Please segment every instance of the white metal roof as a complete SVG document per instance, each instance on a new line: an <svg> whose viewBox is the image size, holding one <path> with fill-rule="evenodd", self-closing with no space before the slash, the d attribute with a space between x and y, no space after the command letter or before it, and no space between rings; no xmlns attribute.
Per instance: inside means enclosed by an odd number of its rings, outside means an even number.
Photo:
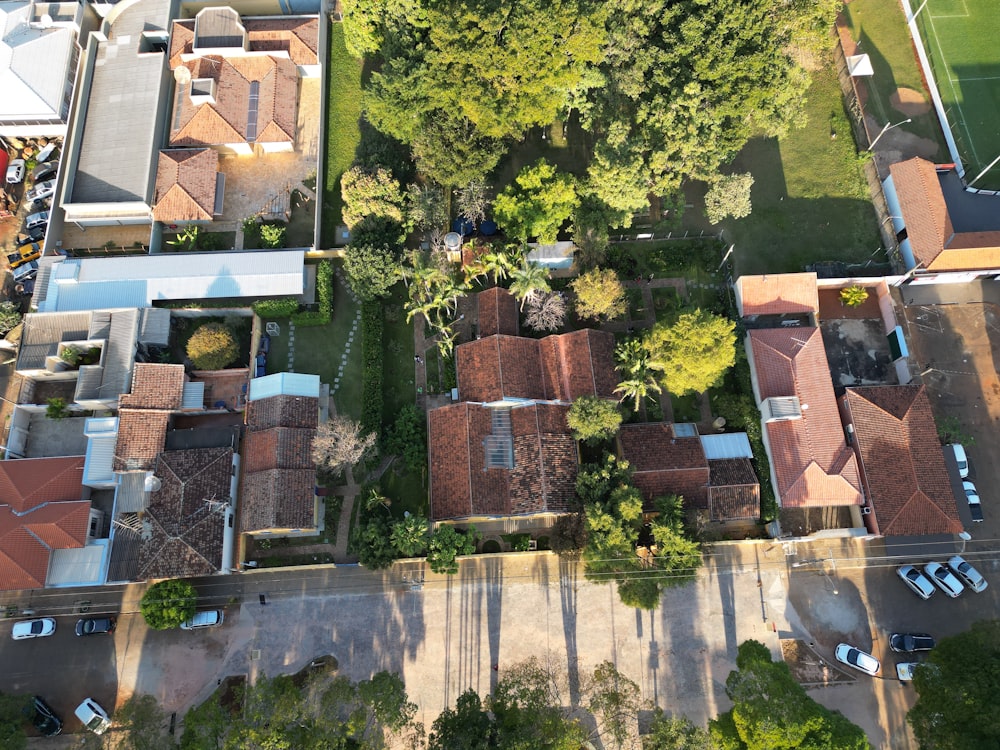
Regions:
<svg viewBox="0 0 1000 750"><path fill-rule="evenodd" d="M40 24L28 26L32 19L31 4L18 2L0 2L0 91L4 92L0 100L0 119L5 120L28 118L51 118L60 116L77 32L68 26L57 26L42 28Z"/></svg>
<svg viewBox="0 0 1000 750"><path fill-rule="evenodd" d="M281 395L312 397L318 398L320 393L320 380L319 375L283 372L252 379L250 383L249 400L254 401L270 397Z"/></svg>
<svg viewBox="0 0 1000 750"><path fill-rule="evenodd" d="M705 435L701 436L702 447L708 460L712 460L736 458L754 458L747 434L743 432L712 435Z"/></svg>
<svg viewBox="0 0 1000 750"><path fill-rule="evenodd" d="M81 548L56 549L51 552L46 587L74 586L104 584L105 559L109 549L107 540L100 540Z"/></svg>
<svg viewBox="0 0 1000 750"><path fill-rule="evenodd" d="M150 307L154 301L229 298L258 298L272 296L300 296L304 288L304 250L191 253L170 253L109 258L70 258L54 266L44 300L39 307L48 312L115 307Z"/></svg>

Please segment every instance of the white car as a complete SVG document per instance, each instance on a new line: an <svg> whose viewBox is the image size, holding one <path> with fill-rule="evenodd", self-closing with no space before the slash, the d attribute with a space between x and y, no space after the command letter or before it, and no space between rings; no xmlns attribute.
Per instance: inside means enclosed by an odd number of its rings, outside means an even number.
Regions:
<svg viewBox="0 0 1000 750"><path fill-rule="evenodd" d="M845 643L841 643L836 647L835 656L838 661L873 676L879 672L881 667L879 660L873 656L850 645Z"/></svg>
<svg viewBox="0 0 1000 750"><path fill-rule="evenodd" d="M50 179L35 184L33 188L26 193L26 199L31 202L43 200L51 196L54 192L56 181L55 179Z"/></svg>
<svg viewBox="0 0 1000 750"><path fill-rule="evenodd" d="M53 635L56 629L56 621L52 618L38 618L40 619L29 620L18 622L13 626L12 634L13 640L21 640L41 637L45 637Z"/></svg>
<svg viewBox="0 0 1000 750"><path fill-rule="evenodd" d="M6 177L6 182L9 184L17 184L23 181L25 174L25 159L15 159L10 162L7 168Z"/></svg>
<svg viewBox="0 0 1000 750"><path fill-rule="evenodd" d="M948 561L948 566L955 575L967 586L976 593L982 593L989 585L979 571L972 566L960 556L957 555L952 557Z"/></svg>
<svg viewBox="0 0 1000 750"><path fill-rule="evenodd" d="M214 610L210 611L196 612L195 616L181 624L180 629L189 630L218 626L222 624L224 620L224 613L220 610Z"/></svg>
<svg viewBox="0 0 1000 750"><path fill-rule="evenodd" d="M942 564L935 562L931 562L924 566L923 572L946 594L950 597L957 598L964 591L964 586L952 572Z"/></svg>
<svg viewBox="0 0 1000 750"><path fill-rule="evenodd" d="M966 453L962 444L950 444L946 447L952 451L957 464L960 478L964 479L969 476L969 465Z"/></svg>
<svg viewBox="0 0 1000 750"><path fill-rule="evenodd" d="M897 569L897 574L910 589L924 600L929 599L935 592L934 587L926 577L912 565L906 565Z"/></svg>
<svg viewBox="0 0 1000 750"><path fill-rule="evenodd" d="M88 697L76 708L75 713L76 717L81 721L85 728L99 735L104 733L111 726L111 722L106 711L98 704L93 699Z"/></svg>
<svg viewBox="0 0 1000 750"><path fill-rule="evenodd" d="M904 662L896 665L896 671L898 679L902 682L912 682L914 671L920 662Z"/></svg>

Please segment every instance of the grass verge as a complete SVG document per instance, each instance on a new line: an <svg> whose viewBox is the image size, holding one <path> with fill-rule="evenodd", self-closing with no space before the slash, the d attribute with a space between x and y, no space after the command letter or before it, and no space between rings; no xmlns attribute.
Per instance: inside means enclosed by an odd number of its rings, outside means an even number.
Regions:
<svg viewBox="0 0 1000 750"><path fill-rule="evenodd" d="M342 23L331 23L329 38L329 57L326 145L324 158L326 166L323 190L324 197L320 247L331 247L334 243L336 226L342 222L342 202L340 188L340 177L353 163L361 135L359 121L362 109L361 63L349 54L345 44Z"/></svg>

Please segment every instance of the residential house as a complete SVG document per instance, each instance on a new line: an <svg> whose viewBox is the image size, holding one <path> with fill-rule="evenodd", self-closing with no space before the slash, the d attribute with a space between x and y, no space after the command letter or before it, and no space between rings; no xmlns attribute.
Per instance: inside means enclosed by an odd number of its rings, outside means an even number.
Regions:
<svg viewBox="0 0 1000 750"><path fill-rule="evenodd" d="M912 278L909 283L954 283L1000 274L1000 196L966 190L953 165L937 165L918 157L890 165L890 174L883 183L884 192L904 263Z"/></svg>
<svg viewBox="0 0 1000 750"><path fill-rule="evenodd" d="M480 338L496 335L519 336L519 317L516 299L509 291L498 286L486 290L475 295L477 310L478 334Z"/></svg>
<svg viewBox="0 0 1000 750"><path fill-rule="evenodd" d="M923 385L848 388L840 400L841 413L852 440L867 498L863 519L870 533L889 537L960 533L963 529L941 448L927 392Z"/></svg>
<svg viewBox="0 0 1000 750"><path fill-rule="evenodd" d="M322 523L321 504L316 493L316 468L312 458L312 444L319 422L321 385L318 376L293 373L279 373L251 380L246 413L246 430L243 453L243 472L239 531L256 536L306 536L318 534Z"/></svg>
<svg viewBox="0 0 1000 750"><path fill-rule="evenodd" d="M785 274L747 275L738 277L734 285L735 299L740 316L745 319L755 320L762 316L772 316L787 317L793 322L800 316L807 316L809 324L815 324L819 308L819 298L816 273L811 272ZM780 319L776 327L781 325Z"/></svg>

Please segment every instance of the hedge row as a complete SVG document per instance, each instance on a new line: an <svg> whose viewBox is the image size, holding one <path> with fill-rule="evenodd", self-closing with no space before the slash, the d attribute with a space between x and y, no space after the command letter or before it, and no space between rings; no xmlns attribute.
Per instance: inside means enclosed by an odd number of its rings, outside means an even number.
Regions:
<svg viewBox="0 0 1000 750"><path fill-rule="evenodd" d="M289 317L297 312L299 305L298 301L294 298L287 298L259 300L252 304L252 308L257 315L262 318L285 318Z"/></svg>
<svg viewBox="0 0 1000 750"><path fill-rule="evenodd" d="M292 322L298 326L318 326L327 325L332 318L333 306L333 270L329 260L324 260L318 265L316 279L316 286L319 310L315 311L296 313L291 315Z"/></svg>
<svg viewBox="0 0 1000 750"><path fill-rule="evenodd" d="M361 335L363 358L362 387L362 411L361 424L366 431L379 433L381 425L383 405L383 316L381 303L377 301L362 302Z"/></svg>

